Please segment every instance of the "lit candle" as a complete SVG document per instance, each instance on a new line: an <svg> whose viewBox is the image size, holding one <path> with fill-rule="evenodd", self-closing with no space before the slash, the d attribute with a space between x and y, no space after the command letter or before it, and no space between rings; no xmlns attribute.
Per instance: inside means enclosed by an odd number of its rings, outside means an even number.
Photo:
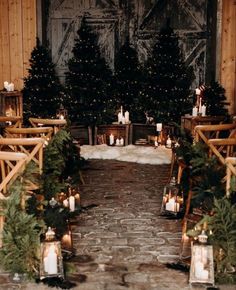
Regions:
<svg viewBox="0 0 236 290"><path fill-rule="evenodd" d="M124 138L121 137L119 141L119 145L124 146Z"/></svg>
<svg viewBox="0 0 236 290"><path fill-rule="evenodd" d="M157 123L156 126L156 131L161 132L162 130L162 123Z"/></svg>
<svg viewBox="0 0 236 290"><path fill-rule="evenodd" d="M119 124L122 123L122 115L120 111L118 114L118 122Z"/></svg>
<svg viewBox="0 0 236 290"><path fill-rule="evenodd" d="M198 113L201 114L202 114L202 98L200 98L199 104L199 108Z"/></svg>
<svg viewBox="0 0 236 290"><path fill-rule="evenodd" d="M64 118L65 117L61 114L60 113L59 119L63 120Z"/></svg>
<svg viewBox="0 0 236 290"><path fill-rule="evenodd" d="M166 204L166 210L169 211L173 211L174 213L175 209L175 202L174 198L171 198Z"/></svg>
<svg viewBox="0 0 236 290"><path fill-rule="evenodd" d="M63 203L64 207L69 207L69 203L68 199L65 199L64 201L63 199Z"/></svg>
<svg viewBox="0 0 236 290"><path fill-rule="evenodd" d="M69 199L69 208L71 212L74 212L75 210L75 197L74 196L70 196Z"/></svg>
<svg viewBox="0 0 236 290"><path fill-rule="evenodd" d="M75 201L77 205L80 205L80 195L81 194L77 193L75 195Z"/></svg>
<svg viewBox="0 0 236 290"><path fill-rule="evenodd" d="M175 212L179 212L180 208L180 204L177 202L175 202Z"/></svg>
<svg viewBox="0 0 236 290"><path fill-rule="evenodd" d="M120 141L118 137L116 140L116 146L119 146L120 145Z"/></svg>
<svg viewBox="0 0 236 290"><path fill-rule="evenodd" d="M127 110L125 113L125 117L124 115L125 119L125 123L128 124L129 122L129 112Z"/></svg>
<svg viewBox="0 0 236 290"><path fill-rule="evenodd" d="M202 116L206 116L206 106L204 105L202 105Z"/></svg>
<svg viewBox="0 0 236 290"><path fill-rule="evenodd" d="M198 88L195 89L195 94L198 95L200 95L201 94L201 90Z"/></svg>
<svg viewBox="0 0 236 290"><path fill-rule="evenodd" d="M55 250L55 246L51 244L48 250L48 254L44 259L44 268L45 272L46 272L51 275L53 274L57 274L57 255Z"/></svg>
<svg viewBox="0 0 236 290"><path fill-rule="evenodd" d="M114 135L112 133L109 137L109 144L112 145L114 144Z"/></svg>
<svg viewBox="0 0 236 290"><path fill-rule="evenodd" d="M198 110L199 109L195 106L194 108L193 106L192 112L192 116L197 116Z"/></svg>
<svg viewBox="0 0 236 290"><path fill-rule="evenodd" d="M172 142L169 136L168 137L168 138L166 142L166 148L171 148Z"/></svg>
<svg viewBox="0 0 236 290"><path fill-rule="evenodd" d="M62 241L61 239L62 245L66 248L71 248L72 246L71 233L69 230L69 232L65 234L62 236Z"/></svg>

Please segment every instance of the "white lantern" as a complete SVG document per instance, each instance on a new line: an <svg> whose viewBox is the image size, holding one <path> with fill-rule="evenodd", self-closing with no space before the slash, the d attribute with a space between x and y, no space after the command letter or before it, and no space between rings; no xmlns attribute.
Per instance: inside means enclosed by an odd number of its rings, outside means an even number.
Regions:
<svg viewBox="0 0 236 290"><path fill-rule="evenodd" d="M61 243L55 239L55 232L49 227L47 233L46 231L45 240L41 243L40 252L40 256L41 260L40 263L40 279L43 279L49 277L60 277L64 278L63 261L62 255L61 252Z"/></svg>
<svg viewBox="0 0 236 290"><path fill-rule="evenodd" d="M207 242L207 236L204 230L203 230L201 234L198 236L198 243L194 244L195 243L192 243L191 250L191 257L190 274L189 281L191 284L193 283L210 284L214 285L214 270L213 253L213 249L212 245L208 245Z"/></svg>

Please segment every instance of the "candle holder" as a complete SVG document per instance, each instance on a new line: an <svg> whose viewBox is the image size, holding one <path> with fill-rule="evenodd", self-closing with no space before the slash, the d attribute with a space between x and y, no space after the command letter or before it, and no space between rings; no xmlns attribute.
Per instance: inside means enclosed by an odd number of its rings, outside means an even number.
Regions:
<svg viewBox="0 0 236 290"><path fill-rule="evenodd" d="M214 285L214 270L213 253L213 249L212 245L208 245L207 242L207 236L204 230L203 230L201 234L198 236L198 243L192 243L191 248L191 256L190 275L189 280L190 284L196 283L209 284Z"/></svg>
<svg viewBox="0 0 236 290"><path fill-rule="evenodd" d="M58 109L56 114L57 118L62 119L66 119L68 115L67 111L62 104L61 104L59 109Z"/></svg>
<svg viewBox="0 0 236 290"><path fill-rule="evenodd" d="M172 177L170 183L165 186L163 192L163 196L161 210L161 215L172 216L176 217L181 215L183 211L183 195L181 190L180 189L179 184L176 184L176 182L175 177Z"/></svg>
<svg viewBox="0 0 236 290"><path fill-rule="evenodd" d="M61 241L62 251L66 253L68 256L68 254L70 255L74 253L73 242L72 231L69 221L67 221L67 229L65 233L63 235L61 239Z"/></svg>
<svg viewBox="0 0 236 290"><path fill-rule="evenodd" d="M45 240L41 243L40 248L40 278L41 280L45 278L56 277L62 277L64 280L63 260L61 250L61 242L55 239L55 233L49 226L48 230L45 235Z"/></svg>

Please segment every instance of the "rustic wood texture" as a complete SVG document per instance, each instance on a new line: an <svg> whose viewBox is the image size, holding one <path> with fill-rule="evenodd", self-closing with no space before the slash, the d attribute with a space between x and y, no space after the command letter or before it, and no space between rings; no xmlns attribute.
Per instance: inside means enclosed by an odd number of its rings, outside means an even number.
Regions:
<svg viewBox="0 0 236 290"><path fill-rule="evenodd" d="M74 40L77 36L77 32L80 26L82 16L86 15L86 20L91 27L93 27L99 38L99 43L102 52L112 69L114 65L115 55L119 48L124 42L127 36L129 36L131 43L137 50L141 62L145 61L151 52L154 40L161 27L165 24L167 18L170 17L172 26L180 37L180 44L183 49L186 63L190 66L193 66L196 78L194 86L204 83L206 78L207 52L212 56L212 52L207 51L207 42L211 41L214 35L210 35L209 31L216 33L209 26L212 21L209 21L213 9L208 10L208 0L203 0L199 1L191 0L166 1L160 0L155 1L151 0L126 0L122 1L114 0L113 1L107 0L87 1L83 0L73 1L66 0L62 1L55 0L51 2L48 25L48 35L49 41L52 51L53 60L56 64L58 72L62 80L64 80L64 73L67 68L66 64L68 60L72 55L71 51L74 45Z"/></svg>
<svg viewBox="0 0 236 290"><path fill-rule="evenodd" d="M230 113L236 114L236 35L235 31L236 23L236 0L223 0L222 7L222 17L221 50L221 64L220 79L223 86L226 90L226 94L227 98L230 103Z"/></svg>
<svg viewBox="0 0 236 290"><path fill-rule="evenodd" d="M27 69L29 66L29 60L31 52L36 42L36 0L0 0L0 88L3 88L3 81L13 82L15 86L15 89L20 90L23 86L23 77L27 75Z"/></svg>
<svg viewBox="0 0 236 290"><path fill-rule="evenodd" d="M7 112L10 106L14 113L12 113L12 116L23 116L23 97L21 92L19 91L8 92L4 91L0 91L0 116L7 116Z"/></svg>

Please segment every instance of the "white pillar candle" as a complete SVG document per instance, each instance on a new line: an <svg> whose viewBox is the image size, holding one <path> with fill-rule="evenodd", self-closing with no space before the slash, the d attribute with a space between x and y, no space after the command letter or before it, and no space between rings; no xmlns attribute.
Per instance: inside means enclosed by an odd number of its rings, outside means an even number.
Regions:
<svg viewBox="0 0 236 290"><path fill-rule="evenodd" d="M118 114L118 123L122 123L122 115L120 111Z"/></svg>
<svg viewBox="0 0 236 290"><path fill-rule="evenodd" d="M166 146L167 148L171 148L172 142L170 138L169 136L166 142Z"/></svg>
<svg viewBox="0 0 236 290"><path fill-rule="evenodd" d="M195 94L198 95L200 95L201 94L201 90L198 88L195 89Z"/></svg>
<svg viewBox="0 0 236 290"><path fill-rule="evenodd" d="M69 207L69 203L68 199L65 199L64 201L63 199L63 203L64 207Z"/></svg>
<svg viewBox="0 0 236 290"><path fill-rule="evenodd" d="M71 212L74 212L75 210L75 197L74 196L70 196L69 199L69 208Z"/></svg>
<svg viewBox="0 0 236 290"><path fill-rule="evenodd" d="M195 274L196 278L200 278L201 277L201 273L204 269L204 266L202 262L200 261L196 261L194 266L195 272Z"/></svg>
<svg viewBox="0 0 236 290"><path fill-rule="evenodd" d="M114 144L114 135L112 134L110 134L109 139L109 144L112 145Z"/></svg>
<svg viewBox="0 0 236 290"><path fill-rule="evenodd" d="M158 147L158 141L156 139L154 142L154 146L157 147Z"/></svg>
<svg viewBox="0 0 236 290"><path fill-rule="evenodd" d="M198 110L196 106L194 108L193 106L192 112L192 116L197 116Z"/></svg>
<svg viewBox="0 0 236 290"><path fill-rule="evenodd" d="M126 123L125 118L126 117L122 116L122 124L125 124Z"/></svg>
<svg viewBox="0 0 236 290"><path fill-rule="evenodd" d="M201 114L202 114L202 98L200 98L199 106L198 113Z"/></svg>
<svg viewBox="0 0 236 290"><path fill-rule="evenodd" d="M119 145L124 146L124 138L121 137L119 141Z"/></svg>
<svg viewBox="0 0 236 290"><path fill-rule="evenodd" d="M9 85L8 81L4 81L4 87L7 91L8 89L8 85Z"/></svg>
<svg viewBox="0 0 236 290"><path fill-rule="evenodd" d="M174 213L175 209L175 202L174 198L171 198L166 204L166 210L169 211L173 211Z"/></svg>
<svg viewBox="0 0 236 290"><path fill-rule="evenodd" d="M129 122L129 113L130 112L126 111L124 116L125 118L125 123L128 124Z"/></svg>
<svg viewBox="0 0 236 290"><path fill-rule="evenodd" d="M57 256L54 245L52 245L49 247L48 254L44 259L44 269L47 273L51 275L56 274L57 274Z"/></svg>
<svg viewBox="0 0 236 290"><path fill-rule="evenodd" d="M180 204L177 202L175 202L175 212L179 212L180 208Z"/></svg>
<svg viewBox="0 0 236 290"><path fill-rule="evenodd" d="M162 123L157 123L156 126L156 131L161 132L162 130Z"/></svg>
<svg viewBox="0 0 236 290"><path fill-rule="evenodd" d="M119 146L120 145L120 141L118 137L116 140L116 145Z"/></svg>
<svg viewBox="0 0 236 290"><path fill-rule="evenodd" d="M202 105L202 116L206 116L206 106L204 105Z"/></svg>

